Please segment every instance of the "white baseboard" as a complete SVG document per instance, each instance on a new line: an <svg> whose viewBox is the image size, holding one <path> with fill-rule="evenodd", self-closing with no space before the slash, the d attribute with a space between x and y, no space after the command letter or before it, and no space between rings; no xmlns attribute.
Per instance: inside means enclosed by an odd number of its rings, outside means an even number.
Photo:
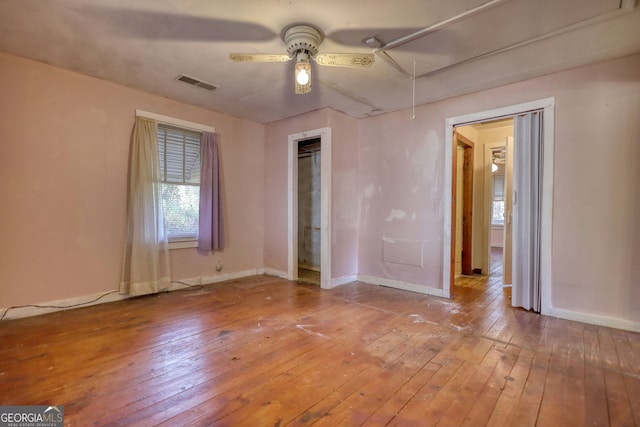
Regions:
<svg viewBox="0 0 640 427"><path fill-rule="evenodd" d="M289 280L288 274L289 273L278 270L267 268L262 268L264 269L260 269L258 274L263 274L280 278Z"/></svg>
<svg viewBox="0 0 640 427"><path fill-rule="evenodd" d="M101 293L46 302L38 303L39 306L53 306L51 307L33 307L29 306L13 308L6 313L4 320L24 318L64 310L118 301L129 298L129 296L119 294L117 290L110 293ZM555 308L551 308L548 313L543 314L568 320L578 321L595 325L631 331L640 332L640 323L628 320L608 316L598 315ZM444 296L444 290L390 279L359 275L349 275L338 278L331 279L331 287L343 285L357 280L368 284L384 286L440 297ZM264 274L281 278L287 279L287 273L278 270L261 268L211 276L204 276L178 280L192 286L209 284ZM184 289L186 286L172 281L169 291ZM7 308L0 308L0 313L4 313Z"/></svg>
<svg viewBox="0 0 640 427"><path fill-rule="evenodd" d="M170 286L169 291L172 291L180 289L184 289L185 286L175 282L183 282L193 286L210 284L220 282L237 279L263 274L263 269L252 269L229 273L212 276L202 276L185 279L175 279Z"/></svg>
<svg viewBox="0 0 640 427"><path fill-rule="evenodd" d="M330 287L332 288L343 285L349 283L354 282L358 280L358 276L354 274L355 275L348 275L336 278L331 279L330 282Z"/></svg>
<svg viewBox="0 0 640 427"><path fill-rule="evenodd" d="M555 308L551 308L547 314L551 316L567 320L571 320L601 326L630 331L640 332L640 322L636 322L628 320L613 317L594 314L579 312L568 310Z"/></svg>
<svg viewBox="0 0 640 427"><path fill-rule="evenodd" d="M6 313L3 320L16 319L35 316L75 308L86 307L99 304L123 300L129 298L129 295L120 295L116 289L114 291L76 297L34 304L38 306L27 306L12 308ZM6 308L0 308L0 315L5 312Z"/></svg>
<svg viewBox="0 0 640 427"><path fill-rule="evenodd" d="M28 306L12 308L6 314L3 320L23 318L65 310L118 301L130 298L128 295L120 295L117 290L113 291L58 300L33 304L41 307ZM205 276L183 279L176 279L170 284L168 292L184 289L190 286L204 285L263 274L263 269L252 269L238 272L217 275L215 276ZM5 312L6 308L0 308L0 316ZM188 285L184 285L178 282L186 283Z"/></svg>
<svg viewBox="0 0 640 427"><path fill-rule="evenodd" d="M299 270L300 268L313 271L320 272L320 267L315 266L301 263L299 263L298 266Z"/></svg>
<svg viewBox="0 0 640 427"><path fill-rule="evenodd" d="M329 286L325 289L330 289L337 286L356 281L358 277L355 275L348 275L343 277L335 278L331 279ZM260 269L257 274L263 274L280 278L288 280L292 280L289 277L287 272L282 271L273 269L266 268L264 269Z"/></svg>
<svg viewBox="0 0 640 427"><path fill-rule="evenodd" d="M358 275L356 280L370 284L390 287L414 292L433 296L444 297L444 290L427 286L421 285L389 279L367 276Z"/></svg>

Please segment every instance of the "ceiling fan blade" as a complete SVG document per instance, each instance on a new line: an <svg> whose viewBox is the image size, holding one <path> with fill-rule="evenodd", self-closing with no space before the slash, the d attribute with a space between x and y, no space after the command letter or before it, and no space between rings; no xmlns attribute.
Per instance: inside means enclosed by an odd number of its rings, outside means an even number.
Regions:
<svg viewBox="0 0 640 427"><path fill-rule="evenodd" d="M249 53L231 53L229 56L232 61L237 62L284 62L288 61L293 58L286 54L271 54Z"/></svg>
<svg viewBox="0 0 640 427"><path fill-rule="evenodd" d="M314 58L317 64L325 66L346 67L362 68L360 67L370 67L375 61L373 54L357 54L339 53L333 54L327 53L323 53L315 56Z"/></svg>
<svg viewBox="0 0 640 427"><path fill-rule="evenodd" d="M121 7L111 6L111 3L127 3L103 1L104 2L79 2L77 9L73 7L73 12L80 13L82 17L91 20L91 25L114 34L152 40L199 41L214 41L227 42L231 41L246 42L271 41L278 38L278 33L263 25L257 23L227 19L223 19L178 12L166 12L149 10L135 9L131 6ZM94 3L102 3L106 6L99 6Z"/></svg>

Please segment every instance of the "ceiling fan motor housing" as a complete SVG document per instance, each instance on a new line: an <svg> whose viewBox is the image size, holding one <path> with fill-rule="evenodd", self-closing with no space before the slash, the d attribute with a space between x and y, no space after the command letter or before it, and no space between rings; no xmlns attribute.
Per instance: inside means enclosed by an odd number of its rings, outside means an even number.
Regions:
<svg viewBox="0 0 640 427"><path fill-rule="evenodd" d="M318 53L320 43L323 41L323 34L318 28L309 24L300 24L296 25L293 25L285 29L282 37L287 47L287 51L293 58L297 53L306 51L312 57Z"/></svg>

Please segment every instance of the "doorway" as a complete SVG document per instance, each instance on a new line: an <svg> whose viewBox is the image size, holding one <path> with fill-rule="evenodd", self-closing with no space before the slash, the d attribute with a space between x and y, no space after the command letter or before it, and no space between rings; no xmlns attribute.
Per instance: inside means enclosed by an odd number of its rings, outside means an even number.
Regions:
<svg viewBox="0 0 640 427"><path fill-rule="evenodd" d="M474 275L494 276L499 272L499 283L510 284L511 244L510 198L507 186L511 187L512 177L511 162L507 163L507 146L511 154L513 146L513 118L505 118L461 125L454 127L454 139L457 151L452 158L452 182L457 183L452 188L452 216L455 210L455 225L452 229L456 240L452 244L455 248L453 276L455 286L458 277ZM477 182L473 182L474 174ZM492 280L492 285L498 281Z"/></svg>
<svg viewBox="0 0 640 427"><path fill-rule="evenodd" d="M455 215L455 239L453 259L453 269L455 276L464 275L472 275L473 271L472 262L473 224L473 199L474 187L473 183L474 171L474 154L475 142L461 133L454 130L454 137L456 142L455 151L452 158L453 164L452 168L453 174L452 181L456 183L452 188L452 215Z"/></svg>
<svg viewBox="0 0 640 427"><path fill-rule="evenodd" d="M509 119L509 128L497 137L504 140L491 143L485 145L485 157L489 163L485 163L485 209L487 220L488 238L484 245L488 245L488 253L490 264L494 258L497 252L502 252L501 260L502 272L501 278L503 286L512 286L513 252L513 180L514 168L513 157L514 149L513 126L513 119Z"/></svg>
<svg viewBox="0 0 640 427"><path fill-rule="evenodd" d="M320 271L321 263L321 212L320 208L321 200L321 137L298 141L298 280L308 283L320 285L321 277Z"/></svg>
<svg viewBox="0 0 640 427"><path fill-rule="evenodd" d="M487 207L487 214L486 229L488 237L489 276L499 277L503 286L511 286L511 267L512 243L511 220L512 214L511 197L508 197L512 181L512 170L511 163L507 164L508 158L507 152L508 150L507 141L485 144L485 155L490 161L490 166L485 168L485 190L484 194Z"/></svg>
<svg viewBox="0 0 640 427"><path fill-rule="evenodd" d="M288 135L288 160L287 213L287 253L288 265L286 278L290 280L299 280L299 272L299 218L298 185L299 187L298 158L301 142L303 147L305 142L319 139L320 187L319 227L320 253L320 287L327 289L331 287L331 248L330 244L331 228L331 140L331 129L327 127Z"/></svg>
<svg viewBox="0 0 640 427"><path fill-rule="evenodd" d="M486 275L487 269L495 272L497 255L501 252L500 268L502 272L500 277L503 285L510 286L512 282L512 253L513 241L512 237L513 185L514 119L510 117L498 120L486 121L473 125L478 132L478 137L482 141L484 150L483 173L484 187L482 193L483 219L484 234L482 238L483 255L482 264Z"/></svg>
<svg viewBox="0 0 640 427"><path fill-rule="evenodd" d="M535 247L538 252L537 274L540 294L540 310L542 314L549 314L551 309L551 238L553 187L553 166L554 98L540 100L446 119L445 130L444 237L443 242L443 284L444 296L449 297L453 294L453 285L455 277L452 266L455 261L453 257L455 244L455 214L452 208L455 204L453 164L454 147L456 146L454 129L459 126L491 121L511 117L527 115L538 110L540 119L540 150L532 155L539 160L540 207L534 214L539 225L538 233L533 240L517 236L513 239L518 248ZM514 296L522 291L527 283L514 281ZM489 267L489 257L487 253L487 272ZM512 304L516 305L514 297ZM486 245L487 252L490 246ZM521 259L515 255L516 260Z"/></svg>

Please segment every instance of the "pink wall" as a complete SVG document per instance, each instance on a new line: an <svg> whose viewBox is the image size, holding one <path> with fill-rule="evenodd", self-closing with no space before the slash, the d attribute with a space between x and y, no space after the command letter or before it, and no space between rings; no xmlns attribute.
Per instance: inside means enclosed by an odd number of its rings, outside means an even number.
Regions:
<svg viewBox="0 0 640 427"><path fill-rule="evenodd" d="M565 75L555 75L542 82L558 87L556 125L556 158L554 194L554 278L553 297L554 305L571 310L608 315L638 322L640 317L640 125L640 54L618 60L576 70Z"/></svg>
<svg viewBox="0 0 640 427"><path fill-rule="evenodd" d="M357 120L330 109L323 109L289 119L268 124L266 129L265 156L265 267L286 273L288 266L287 241L287 226L288 140L288 135L330 126L332 133L332 233L331 237L332 279L357 274L358 229L357 166L358 129Z"/></svg>
<svg viewBox="0 0 640 427"><path fill-rule="evenodd" d="M264 267L286 273L288 269L288 234L287 230L288 214L288 135L321 128L327 126L329 110L323 109L289 119L270 123L266 125L264 165L264 223L265 227L264 240Z"/></svg>
<svg viewBox="0 0 640 427"><path fill-rule="evenodd" d="M331 243L332 278L337 279L357 275L358 233L359 226L358 187L358 150L359 132L358 121L344 114L330 110L328 126L332 129L332 229Z"/></svg>
<svg viewBox="0 0 640 427"><path fill-rule="evenodd" d="M413 121L408 110L357 121L328 108L263 126L5 54L0 54L0 140L3 148L0 158L0 233L3 243L0 253L0 307L68 298L117 289L124 227L126 173L130 133L136 108L215 126L220 136L226 194L229 246L222 255L226 273L264 267L282 271L287 270L287 135L321 127L333 128L332 214L333 278L355 274L396 280L420 286L442 289L444 134L446 118L553 96L556 100L553 230L552 300L555 308L640 322L640 227L637 219L640 215L640 120L640 54L418 107ZM171 251L173 274L176 279L215 274L216 256L199 256L194 249ZM383 238L422 242L422 267L382 262Z"/></svg>
<svg viewBox="0 0 640 427"><path fill-rule="evenodd" d="M402 111L360 121L360 156L361 214L359 236L359 275L388 279L435 288L441 288L442 276L442 244L443 213L442 194L444 159L444 104L435 104L418 109L416 120L411 120L409 111ZM422 242L422 266L383 262L383 239L397 241Z"/></svg>
<svg viewBox="0 0 640 427"><path fill-rule="evenodd" d="M263 264L263 174L264 126L202 109L36 62L0 53L0 142L2 149L0 160L0 233L3 243L0 249L0 307L43 302L93 294L118 289L124 230L129 141L136 108L147 111L214 126L220 137L229 245L221 255L225 266L223 273L260 268ZM214 274L217 256L200 256L195 249L171 250L172 273L174 280Z"/></svg>
<svg viewBox="0 0 640 427"><path fill-rule="evenodd" d="M640 120L640 54L555 74L419 107L414 121L409 118L410 111L403 111L360 121L360 155L361 215L359 233L359 274L403 281L442 289L443 189L444 137L445 118L502 107L548 97L555 97L555 147L552 258L552 303L554 308L617 318L635 322L640 321L640 227L637 222L640 217ZM413 239L424 242L424 268L382 263L382 237ZM400 220L393 210L406 212Z"/></svg>

